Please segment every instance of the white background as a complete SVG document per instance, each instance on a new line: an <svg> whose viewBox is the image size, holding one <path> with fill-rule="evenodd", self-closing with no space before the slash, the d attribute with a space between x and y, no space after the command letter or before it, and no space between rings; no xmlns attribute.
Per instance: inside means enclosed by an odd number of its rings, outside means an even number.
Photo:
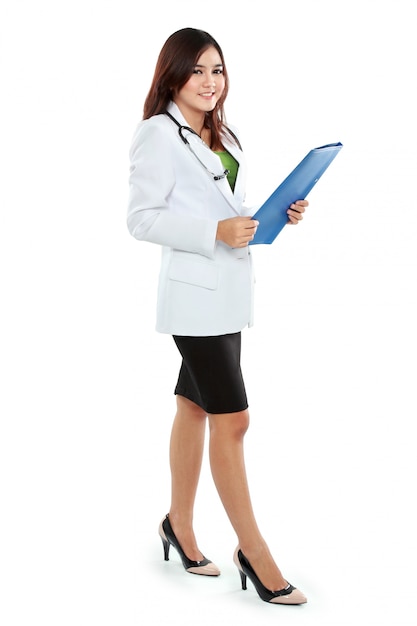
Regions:
<svg viewBox="0 0 417 626"><path fill-rule="evenodd" d="M121 0L48 1L2 0L0 14L1 387L0 614L3 626L32 624L126 626L148 623L374 625L416 626L415 452L416 386L416 177L415 2L404 0L308 0L206 3L186 0L162 3ZM312 147L340 140L345 146L310 196L310 207L303 225L285 230L272 246L257 246L256 327L243 333L243 367L250 402L251 424L246 443L248 472L258 521L285 576L308 595L309 603L301 607L277 607L261 602L250 583L244 593L231 558L236 540L212 484L208 464L204 464L194 519L201 549L223 569L219 580L186 575L174 551L170 563L164 563L156 526L169 507L168 445L179 359L171 339L153 331L159 249L133 240L126 228L128 152L160 48L170 33L187 25L208 30L222 45L232 83L226 109L229 121L239 127L249 165L248 201L259 204Z"/></svg>

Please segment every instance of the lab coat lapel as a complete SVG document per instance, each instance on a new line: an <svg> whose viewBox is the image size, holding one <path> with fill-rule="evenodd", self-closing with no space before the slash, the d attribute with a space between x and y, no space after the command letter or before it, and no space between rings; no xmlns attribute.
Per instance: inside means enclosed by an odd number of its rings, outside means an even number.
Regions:
<svg viewBox="0 0 417 626"><path fill-rule="evenodd" d="M220 156L211 150L208 146L203 143L199 137L189 133L187 137L193 150L198 157L207 169L206 174L211 178L212 183L236 212L236 201L226 176L218 180L214 180L214 175L221 175L225 171Z"/></svg>
<svg viewBox="0 0 417 626"><path fill-rule="evenodd" d="M221 174L224 170L220 157L216 154L196 135L188 131L184 130L184 134L189 142L194 152L209 171L204 173L212 179L213 183L236 214L239 214L239 208L242 202L243 190L242 191L243 175L241 164L241 152L234 143L229 142L225 142L225 147L233 156L239 164L238 173L234 193L232 191L226 177L219 180L214 180L211 171L214 175ZM189 126L179 109L175 103L170 103L168 110L181 125Z"/></svg>

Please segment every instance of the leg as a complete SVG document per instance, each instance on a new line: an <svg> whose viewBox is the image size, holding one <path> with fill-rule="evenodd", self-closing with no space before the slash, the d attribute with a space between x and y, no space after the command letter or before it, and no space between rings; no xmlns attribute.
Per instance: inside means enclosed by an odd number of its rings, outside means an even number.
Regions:
<svg viewBox="0 0 417 626"><path fill-rule="evenodd" d="M238 538L240 548L248 559L260 579L267 588L273 590L283 589L287 583L273 559L257 525L252 507L244 462L243 439L249 424L249 415L247 410L235 413L209 415L210 437L210 460L213 478L224 507Z"/></svg>
<svg viewBox="0 0 417 626"><path fill-rule="evenodd" d="M203 556L198 549L192 526L194 504L200 473L203 453L207 414L197 405L183 396L177 395L177 410L172 429L170 445L170 461L172 488L171 505L169 515L172 527L186 555L192 560L201 560Z"/></svg>

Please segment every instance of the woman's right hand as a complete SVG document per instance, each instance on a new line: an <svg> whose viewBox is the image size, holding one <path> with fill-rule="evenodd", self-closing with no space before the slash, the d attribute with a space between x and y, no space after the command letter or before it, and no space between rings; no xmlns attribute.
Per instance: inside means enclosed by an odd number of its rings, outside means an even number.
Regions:
<svg viewBox="0 0 417 626"><path fill-rule="evenodd" d="M233 248L239 248L246 247L253 239L257 229L259 222L249 217L238 216L219 221L218 223L216 239L221 241Z"/></svg>

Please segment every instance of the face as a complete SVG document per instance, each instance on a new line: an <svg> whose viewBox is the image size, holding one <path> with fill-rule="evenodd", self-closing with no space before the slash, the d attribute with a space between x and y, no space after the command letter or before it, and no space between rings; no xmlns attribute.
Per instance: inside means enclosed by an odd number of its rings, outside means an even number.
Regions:
<svg viewBox="0 0 417 626"><path fill-rule="evenodd" d="M202 117L204 113L213 110L217 102L223 93L225 82L223 71L223 67L220 55L214 47L210 47L200 56L191 76L185 85L178 91L173 99L186 119L190 122L198 117Z"/></svg>

